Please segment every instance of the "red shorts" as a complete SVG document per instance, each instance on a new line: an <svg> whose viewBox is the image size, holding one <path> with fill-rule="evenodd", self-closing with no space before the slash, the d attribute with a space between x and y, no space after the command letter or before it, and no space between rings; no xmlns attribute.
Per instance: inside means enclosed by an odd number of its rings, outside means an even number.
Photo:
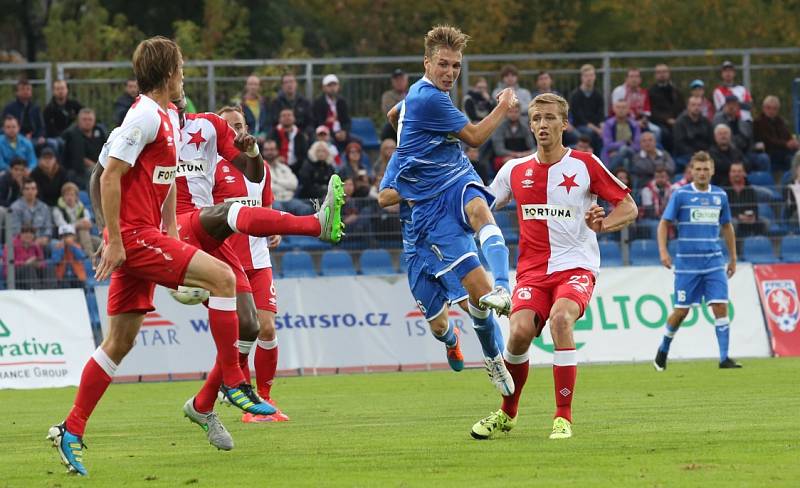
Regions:
<svg viewBox="0 0 800 488"><path fill-rule="evenodd" d="M277 313L277 304L276 293L273 278L272 267L258 269L246 270L246 273L252 288L255 304L257 309Z"/></svg>
<svg viewBox="0 0 800 488"><path fill-rule="evenodd" d="M200 213L201 209L196 209L195 211L181 214L177 218L178 229L181 240L201 249L216 258L224 262L230 266L236 278L236 293L251 293L252 289L238 257L230 245L227 240L221 242L209 235L205 230L200 223Z"/></svg>
<svg viewBox="0 0 800 488"><path fill-rule="evenodd" d="M545 276L525 278L517 282L512 298L512 314L518 310L527 309L534 311L539 319L540 326L537 335L541 332L541 328L549 317L551 309L556 301L561 298L567 298L578 304L580 308L580 317L584 314L592 295L595 282L595 277L593 272L580 268L556 272Z"/></svg>
<svg viewBox="0 0 800 488"><path fill-rule="evenodd" d="M108 315L117 315L123 313L144 313L154 310L153 299L155 284L159 284L173 289L183 283L186 271L192 258L199 248L173 238L154 228L150 229L145 228L123 233L122 239L126 254L126 259L122 266L112 273L108 301Z"/></svg>

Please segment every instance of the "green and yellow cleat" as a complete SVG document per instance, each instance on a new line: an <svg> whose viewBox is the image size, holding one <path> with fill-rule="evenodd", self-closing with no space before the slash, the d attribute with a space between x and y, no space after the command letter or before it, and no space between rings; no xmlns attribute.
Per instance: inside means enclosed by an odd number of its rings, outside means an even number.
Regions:
<svg viewBox="0 0 800 488"><path fill-rule="evenodd" d="M321 231L319 237L320 240L334 244L339 243L344 235L344 224L342 218L342 210L345 203L345 196L344 187L341 179L338 175L334 175L329 179L328 191L316 214L320 223Z"/></svg>
<svg viewBox="0 0 800 488"><path fill-rule="evenodd" d="M503 410L499 410L490 414L490 415L474 424L471 431L471 436L476 439L481 440L489 439L499 432L507 432L514 428L516 424L516 417L511 419Z"/></svg>
<svg viewBox="0 0 800 488"><path fill-rule="evenodd" d="M564 439L571 438L572 434L571 423L566 419L562 417L556 417L554 420L552 432L549 437L549 439Z"/></svg>

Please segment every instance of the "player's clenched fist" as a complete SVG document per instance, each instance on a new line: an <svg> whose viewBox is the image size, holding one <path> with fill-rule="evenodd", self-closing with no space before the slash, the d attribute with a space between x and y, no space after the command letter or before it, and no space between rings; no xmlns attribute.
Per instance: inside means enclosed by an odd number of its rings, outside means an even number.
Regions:
<svg viewBox="0 0 800 488"><path fill-rule="evenodd" d="M605 212L604 208L596 204L592 204L592 205L589 209L585 214L585 219L586 225L596 233L601 232L602 228L603 220L605 216Z"/></svg>
<svg viewBox="0 0 800 488"><path fill-rule="evenodd" d="M256 139L253 135L245 133L238 133L234 139L234 146L242 152L250 152L253 147L256 143Z"/></svg>
<svg viewBox="0 0 800 488"><path fill-rule="evenodd" d="M518 104L518 100L513 89L511 88L504 88L498 95L498 99L499 105L504 106L510 109Z"/></svg>

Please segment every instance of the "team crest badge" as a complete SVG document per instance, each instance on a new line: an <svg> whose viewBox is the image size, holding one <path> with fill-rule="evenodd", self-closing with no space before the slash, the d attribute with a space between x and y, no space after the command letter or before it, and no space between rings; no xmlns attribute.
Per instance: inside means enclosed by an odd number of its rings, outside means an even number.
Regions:
<svg viewBox="0 0 800 488"><path fill-rule="evenodd" d="M793 280L771 280L762 283L764 296L766 300L766 310L770 319L776 323L781 331L788 333L792 332L796 329L800 315L800 300L798 300L798 294L796 285Z"/></svg>
<svg viewBox="0 0 800 488"><path fill-rule="evenodd" d="M531 168L527 168L524 174L525 177L531 177L533 174L533 169Z"/></svg>
<svg viewBox="0 0 800 488"><path fill-rule="evenodd" d="M714 195L713 200L714 205L721 205L721 199L719 196L715 196Z"/></svg>

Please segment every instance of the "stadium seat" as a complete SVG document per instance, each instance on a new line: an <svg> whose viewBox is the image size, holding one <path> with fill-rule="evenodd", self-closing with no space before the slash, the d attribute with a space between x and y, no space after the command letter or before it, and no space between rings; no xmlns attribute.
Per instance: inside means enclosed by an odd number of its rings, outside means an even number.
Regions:
<svg viewBox="0 0 800 488"><path fill-rule="evenodd" d="M92 206L90 196L88 192L86 191L79 191L79 199L81 203L83 203L84 207L90 210L91 211L92 210Z"/></svg>
<svg viewBox="0 0 800 488"><path fill-rule="evenodd" d="M500 229L506 242L513 244L517 243L519 239L518 233L515 229L513 224L514 218L512 212L506 211L501 211L494 214L495 222Z"/></svg>
<svg viewBox="0 0 800 488"><path fill-rule="evenodd" d="M599 241L599 247L602 267L617 267L623 265L622 257L620 247L618 243L614 241Z"/></svg>
<svg viewBox="0 0 800 488"><path fill-rule="evenodd" d="M780 182L780 186L785 186L791 184L793 179L791 170L787 170L782 176Z"/></svg>
<svg viewBox="0 0 800 488"><path fill-rule="evenodd" d="M349 276L356 275L356 271L354 267L351 255L348 252L339 250L331 250L323 252L321 263L321 276Z"/></svg>
<svg viewBox="0 0 800 488"><path fill-rule="evenodd" d="M781 243L781 260L784 262L800 263L800 236L796 235L783 236Z"/></svg>
<svg viewBox="0 0 800 488"><path fill-rule="evenodd" d="M396 272L392 262L391 256L387 250L383 249L367 249L360 255L360 269L362 274L367 275L372 275L395 274Z"/></svg>
<svg viewBox="0 0 800 488"><path fill-rule="evenodd" d="M657 241L654 239L640 239L630 242L630 257L631 265L636 266L659 265L660 261L658 250Z"/></svg>
<svg viewBox="0 0 800 488"><path fill-rule="evenodd" d="M752 185L757 185L766 187L770 188L775 186L775 182L774 179L770 173L765 171L755 171L747 174L747 181Z"/></svg>
<svg viewBox="0 0 800 488"><path fill-rule="evenodd" d="M281 260L281 266L282 276L286 278L316 277L317 273L314 267L311 256L308 252L302 251L293 251L284 254Z"/></svg>
<svg viewBox="0 0 800 488"><path fill-rule="evenodd" d="M742 261L748 261L754 264L769 264L778 262L777 258L774 254L771 242L767 237L759 236L751 236L745 238L743 242Z"/></svg>
<svg viewBox="0 0 800 488"><path fill-rule="evenodd" d="M328 250L332 248L332 245L328 243L320 241L318 238L309 236L291 236L289 243L291 247L288 248L295 250L302 250L311 251Z"/></svg>
<svg viewBox="0 0 800 488"><path fill-rule="evenodd" d="M380 143L376 129L372 120L367 117L353 117L351 123L351 134L358 138L362 141L362 147L365 149L377 149L380 147Z"/></svg>

